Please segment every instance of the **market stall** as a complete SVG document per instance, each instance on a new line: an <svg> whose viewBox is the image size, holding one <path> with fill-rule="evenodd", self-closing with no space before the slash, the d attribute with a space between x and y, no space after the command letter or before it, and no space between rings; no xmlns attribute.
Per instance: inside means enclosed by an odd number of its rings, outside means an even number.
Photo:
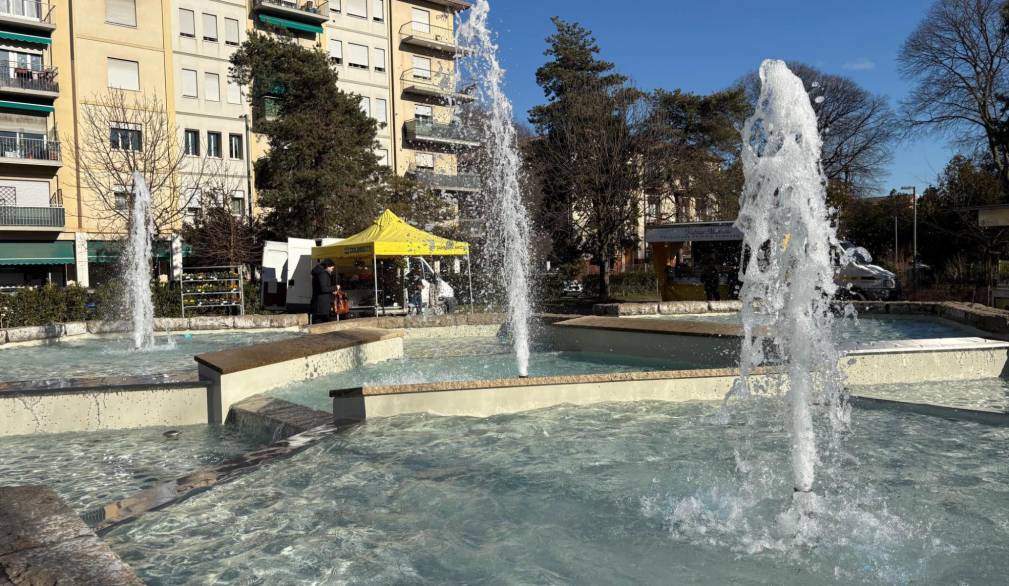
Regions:
<svg viewBox="0 0 1009 586"><path fill-rule="evenodd" d="M336 263L338 271L343 274L349 270L360 270L365 261L370 260L373 307L376 315L385 313L386 307L380 295L379 279L380 269L379 264L381 260L416 257L465 257L470 305L473 303L469 244L440 237L411 226L391 211L387 209L366 229L337 243L312 248L312 260L332 259Z"/></svg>

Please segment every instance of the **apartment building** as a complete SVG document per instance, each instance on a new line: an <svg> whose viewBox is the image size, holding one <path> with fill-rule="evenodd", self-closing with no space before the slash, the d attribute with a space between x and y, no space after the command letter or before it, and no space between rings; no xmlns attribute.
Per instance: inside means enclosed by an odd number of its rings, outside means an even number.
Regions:
<svg viewBox="0 0 1009 586"><path fill-rule="evenodd" d="M466 53L454 42L459 13L470 7L464 0L105 0L80 1L2 0L0 4L0 288L74 281L87 286L116 262L113 243L121 229L102 221L98 210L109 203L90 190L74 156L80 147L83 113L112 88L134 95L155 98L167 109L170 126L179 128L178 144L184 153L182 200L192 214L205 202L207 184L237 213L252 213L256 207L252 164L264 151L266 142L252 131L251 109L243 89L228 81L229 58L250 31L260 29L283 33L306 47L322 47L339 75L339 87L362 97L361 108L379 123L377 155L399 174L409 174L433 188L456 195L479 191L478 177L460 171L456 154L480 143L456 118L456 107L475 98L457 74L457 59ZM111 122L108 136L113 148L143 149L145 129ZM171 255L168 245L155 250L166 266Z"/></svg>

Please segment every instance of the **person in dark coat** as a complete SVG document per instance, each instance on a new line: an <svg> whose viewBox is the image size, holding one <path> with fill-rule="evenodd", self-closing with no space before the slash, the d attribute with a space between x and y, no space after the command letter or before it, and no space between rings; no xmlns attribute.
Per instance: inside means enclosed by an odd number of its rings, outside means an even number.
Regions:
<svg viewBox="0 0 1009 586"><path fill-rule="evenodd" d="M710 301L716 301L720 300L720 294L719 290L720 280L720 275L718 270L713 261L709 261L706 265L702 273L701 278L707 300Z"/></svg>
<svg viewBox="0 0 1009 586"><path fill-rule="evenodd" d="M332 320L331 315L334 297L333 293L336 289L333 276L335 264L331 259L325 259L316 265L311 271L312 279L312 294L310 308L312 316L312 323L324 323Z"/></svg>

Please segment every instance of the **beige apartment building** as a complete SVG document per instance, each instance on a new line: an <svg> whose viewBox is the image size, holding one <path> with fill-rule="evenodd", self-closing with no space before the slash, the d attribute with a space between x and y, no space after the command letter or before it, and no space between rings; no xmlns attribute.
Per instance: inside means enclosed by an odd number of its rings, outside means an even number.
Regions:
<svg viewBox="0 0 1009 586"><path fill-rule="evenodd" d="M0 4L0 289L52 282L90 284L115 264L113 241L121 235L100 220L102 201L88 187L77 164L85 108L98 103L111 88L133 95L155 98L166 107L170 125L178 128L178 147L185 154L179 203L191 214L206 200L199 186L212 183L236 214L255 213L253 163L266 146L253 132L252 112L244 89L228 81L229 58L250 31L265 27L327 52L343 90L362 97L362 109L379 123L377 155L399 174L409 174L432 188L456 195L479 191L479 179L458 169L457 153L480 144L456 119L456 107L475 98L465 82L457 77L457 59L466 55L454 40L459 14L470 6L462 0L108 0L76 1L3 0ZM143 148L144 129L110 123L110 141L117 148ZM166 241L155 253L167 266L171 248Z"/></svg>

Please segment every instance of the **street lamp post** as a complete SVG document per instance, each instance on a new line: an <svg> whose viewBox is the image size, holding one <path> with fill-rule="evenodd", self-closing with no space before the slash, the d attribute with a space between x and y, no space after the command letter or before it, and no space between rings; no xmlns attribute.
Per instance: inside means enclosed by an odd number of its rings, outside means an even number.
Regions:
<svg viewBox="0 0 1009 586"><path fill-rule="evenodd" d="M916 186L902 186L901 190L911 190L913 205L913 239L912 262L912 287L915 297L917 293L918 269L917 244L917 207Z"/></svg>

